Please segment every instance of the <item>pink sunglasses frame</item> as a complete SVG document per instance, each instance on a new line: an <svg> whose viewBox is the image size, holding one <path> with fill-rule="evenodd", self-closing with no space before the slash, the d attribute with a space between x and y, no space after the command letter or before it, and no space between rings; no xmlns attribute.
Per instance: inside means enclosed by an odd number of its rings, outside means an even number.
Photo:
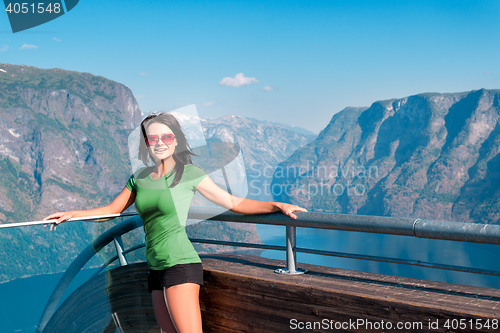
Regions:
<svg viewBox="0 0 500 333"><path fill-rule="evenodd" d="M175 138L175 135L170 133L168 134L163 134L159 139L157 135L150 135L146 137L146 146L150 147L158 144L160 140L166 145L171 145L173 142ZM154 141L154 144L151 143L151 141Z"/></svg>

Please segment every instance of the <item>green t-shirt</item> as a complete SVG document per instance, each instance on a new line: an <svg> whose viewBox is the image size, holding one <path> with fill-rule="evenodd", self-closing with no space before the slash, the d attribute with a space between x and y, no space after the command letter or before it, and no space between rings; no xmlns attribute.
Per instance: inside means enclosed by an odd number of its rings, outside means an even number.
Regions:
<svg viewBox="0 0 500 333"><path fill-rule="evenodd" d="M193 165L189 164L184 166L184 172L180 181L175 187L170 188L175 176L171 170L166 176L156 179L152 178L150 174L151 168L142 168L131 176L126 185L129 190L136 194L135 207L143 221L146 241L146 256L149 268L155 270L162 270L178 264L202 262L188 238L185 230L189 207L197 186L207 175L204 171Z"/></svg>

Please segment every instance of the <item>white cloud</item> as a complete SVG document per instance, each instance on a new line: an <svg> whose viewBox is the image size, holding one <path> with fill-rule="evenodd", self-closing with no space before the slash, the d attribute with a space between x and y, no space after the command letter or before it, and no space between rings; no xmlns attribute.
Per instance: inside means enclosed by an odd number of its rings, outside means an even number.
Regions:
<svg viewBox="0 0 500 333"><path fill-rule="evenodd" d="M9 45L2 45L0 48L0 52L2 52L7 51L9 47L7 46Z"/></svg>
<svg viewBox="0 0 500 333"><path fill-rule="evenodd" d="M275 89L268 85L264 87L263 86L262 90L267 91L272 91Z"/></svg>
<svg viewBox="0 0 500 333"><path fill-rule="evenodd" d="M20 50L25 49L37 49L38 47L34 45L27 44L23 44L20 49Z"/></svg>
<svg viewBox="0 0 500 333"><path fill-rule="evenodd" d="M53 37L53 41L54 40L58 42L61 42L61 40L55 37Z"/></svg>
<svg viewBox="0 0 500 333"><path fill-rule="evenodd" d="M243 73L237 73L234 78L230 77L226 77L222 79L219 83L219 85L235 87L240 87L244 85L254 84L259 82L256 78L252 77L245 77Z"/></svg>
<svg viewBox="0 0 500 333"><path fill-rule="evenodd" d="M141 76L149 76L150 74L150 72L142 72L138 74Z"/></svg>
<svg viewBox="0 0 500 333"><path fill-rule="evenodd" d="M136 100L139 100L144 98L144 95L137 95L139 96L135 96Z"/></svg>

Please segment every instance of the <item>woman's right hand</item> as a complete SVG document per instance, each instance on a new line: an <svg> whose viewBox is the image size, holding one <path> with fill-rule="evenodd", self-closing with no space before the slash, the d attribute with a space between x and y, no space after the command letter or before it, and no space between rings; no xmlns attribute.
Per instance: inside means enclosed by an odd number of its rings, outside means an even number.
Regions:
<svg viewBox="0 0 500 333"><path fill-rule="evenodd" d="M44 225L44 229L50 223L50 231L55 230L56 230L57 225L65 221L70 219L75 216L75 211L68 211L64 212L57 212L50 215L49 215L43 219L43 221L48 220L57 220L53 222L50 222L48 224Z"/></svg>
<svg viewBox="0 0 500 333"><path fill-rule="evenodd" d="M119 213L123 212L125 210L132 205L135 201L136 194L132 193L126 186L122 191L109 205L93 209L87 210L80 210L61 212L57 212L49 215L43 219L43 221L54 220L47 223L45 227L50 223L50 231L56 230L57 225L63 222L72 218L79 217L96 216Z"/></svg>

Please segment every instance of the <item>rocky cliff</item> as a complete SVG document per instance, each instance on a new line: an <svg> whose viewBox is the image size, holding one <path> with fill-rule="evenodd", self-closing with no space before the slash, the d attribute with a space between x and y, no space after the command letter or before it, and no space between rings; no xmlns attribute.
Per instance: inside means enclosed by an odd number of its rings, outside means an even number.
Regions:
<svg viewBox="0 0 500 333"><path fill-rule="evenodd" d="M125 86L99 76L57 69L42 69L26 66L0 64L0 178L0 223L8 223L38 220L52 212L95 207L108 203L122 188L131 173L127 147L128 134L141 121L141 113L131 91ZM40 227L28 227L3 230L0 234L0 281L6 281L16 277L62 271L87 244L114 222L104 223L68 223L60 226L57 231L51 233ZM131 238L137 241L142 235L134 234ZM107 255L111 255L113 249L109 247Z"/></svg>
<svg viewBox="0 0 500 333"><path fill-rule="evenodd" d="M296 150L304 146L311 141L310 135L301 134L276 125L270 124L260 121L254 121L238 116L231 115L216 119L204 121L203 124L206 136L208 140L220 140L226 142L234 142L240 146L244 158L248 183L249 197L262 200L271 200L272 198L269 188L272 180L272 176L274 171L280 162L291 156Z"/></svg>
<svg viewBox="0 0 500 333"><path fill-rule="evenodd" d="M140 122L141 113L131 91L125 86L99 76L56 69L45 70L27 66L0 64L0 172L3 180L0 184L0 222L17 222L42 218L50 212L95 206L104 203L119 192L130 173L126 144L128 133Z"/></svg>
<svg viewBox="0 0 500 333"><path fill-rule="evenodd" d="M500 121L500 90L482 90L449 94L427 93L400 99L375 102L368 108L348 108L334 115L330 123L319 135L317 139L296 152L287 160L279 165L274 175L272 188L275 199L297 203L311 210L356 214L409 217L482 223L497 223L500 216Z"/></svg>

